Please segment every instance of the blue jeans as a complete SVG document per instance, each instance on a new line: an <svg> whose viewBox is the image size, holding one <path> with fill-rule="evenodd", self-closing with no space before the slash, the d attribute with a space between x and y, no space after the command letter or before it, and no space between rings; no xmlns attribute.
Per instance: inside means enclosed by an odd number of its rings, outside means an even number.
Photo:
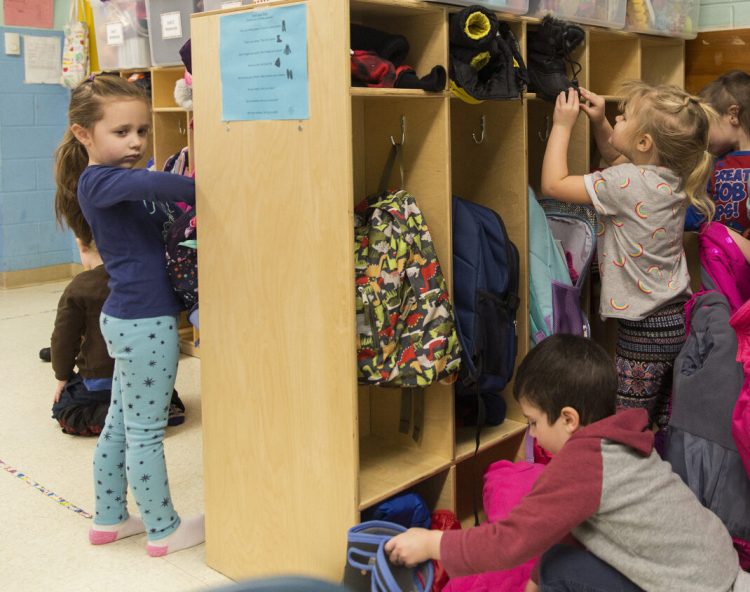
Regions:
<svg viewBox="0 0 750 592"><path fill-rule="evenodd" d="M150 540L158 540L172 533L180 525L180 519L172 504L168 483L164 454L163 440L179 357L179 348L176 318L171 316L125 320L102 314L100 318L101 329L111 357L115 359L111 401L104 428L99 437L94 457L94 477L96 501L95 524L106 525L118 524L128 518L126 498L129 483Z"/></svg>
<svg viewBox="0 0 750 592"><path fill-rule="evenodd" d="M586 550L563 545L556 545L542 556L540 566L539 587L541 592L645 592L618 571Z"/></svg>

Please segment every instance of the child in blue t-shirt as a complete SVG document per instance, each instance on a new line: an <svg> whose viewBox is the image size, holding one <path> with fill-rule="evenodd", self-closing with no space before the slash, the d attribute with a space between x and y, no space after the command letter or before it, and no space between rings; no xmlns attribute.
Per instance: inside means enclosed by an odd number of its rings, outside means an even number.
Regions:
<svg viewBox="0 0 750 592"><path fill-rule="evenodd" d="M719 120L711 123L709 142L709 151L717 158L708 186L708 194L715 203L716 209L713 219L738 233L746 236L750 230L750 215L748 211L748 178L750 174L750 75L742 71L734 70L724 74L708 85L700 92L700 96L718 112ZM685 230L698 230L705 220L704 216L691 206L686 213Z"/></svg>

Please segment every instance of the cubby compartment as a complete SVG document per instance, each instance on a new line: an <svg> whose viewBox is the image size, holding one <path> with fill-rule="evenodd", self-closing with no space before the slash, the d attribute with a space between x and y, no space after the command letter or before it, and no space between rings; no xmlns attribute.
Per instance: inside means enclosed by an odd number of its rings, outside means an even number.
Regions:
<svg viewBox="0 0 750 592"><path fill-rule="evenodd" d="M431 512L438 510L444 510L455 511L456 486L455 467L451 467L423 480L419 481L408 488L397 493L416 493L423 499ZM361 507L362 512L381 502L375 502L371 505Z"/></svg>
<svg viewBox="0 0 750 592"><path fill-rule="evenodd" d="M354 197L355 203L379 190L382 174L394 142L401 144L404 177L402 186L414 196L430 230L443 273L450 284L451 279L450 260L450 177L448 101L440 94L432 98L403 98L372 96L352 98L353 155L354 175ZM397 160L386 185L389 190L401 188L400 166Z"/></svg>
<svg viewBox="0 0 750 592"><path fill-rule="evenodd" d="M169 109L173 110L186 111L176 103L174 96L174 91L176 82L184 77L185 67L179 66L178 67L162 68L156 68L151 70L152 96L152 108L156 111Z"/></svg>
<svg viewBox="0 0 750 592"><path fill-rule="evenodd" d="M623 82L640 79L640 51L639 40L636 35L620 32L611 32L591 29L588 34L589 56L589 90L597 94L612 97L618 95Z"/></svg>
<svg viewBox="0 0 750 592"><path fill-rule="evenodd" d="M456 464L456 508L455 512L464 529L474 526L474 515L475 505L481 523L486 521L486 515L483 509L482 492L483 492L484 474L489 465L499 460L522 460L525 430L510 438L503 441L492 447L470 456Z"/></svg>
<svg viewBox="0 0 750 592"><path fill-rule="evenodd" d="M429 228L444 275L449 284L451 280L449 125L448 100L442 94L431 98L372 96L352 96L352 113L354 202L358 202L379 190L385 165L393 148L393 142L401 145L403 169L403 187L414 196ZM452 437L449 441L445 436L452 431L452 387L435 383L421 393L413 393L415 417L421 416L421 431L415 440L412 429L407 433L400 432L402 400L411 394L401 389L371 386L359 387L360 472L359 485L360 508L372 505L447 467L452 459ZM388 190L402 187L401 163L396 161L386 183Z"/></svg>
<svg viewBox="0 0 750 592"><path fill-rule="evenodd" d="M102 71L113 70L147 68L151 66L149 47L149 33L146 15L145 0L90 0L93 16L99 65Z"/></svg>
<svg viewBox="0 0 750 592"><path fill-rule="evenodd" d="M527 185L525 166L526 141L525 108L521 101L487 101L478 105L471 105L453 98L450 102L451 114L451 165L453 194L491 209L501 217L509 236L519 250L519 286L527 286L528 223L526 203ZM512 397L512 380L504 389L503 396L507 406L506 419L501 425L482 427L481 447L486 448L512 436L524 429L521 411ZM518 344L517 365L527 352L528 335L528 300L526 290L520 289L520 302L516 315ZM459 460L472 453L475 445L476 427L461 427L456 429L455 459Z"/></svg>
<svg viewBox="0 0 750 592"><path fill-rule="evenodd" d="M414 2L400 2L396 3L384 0L351 0L350 5L350 22L391 34L403 35L409 43L409 51L404 61L405 65L411 66L419 77L427 75L436 66L441 64L448 71L448 50L447 21L445 9L428 3ZM360 93L388 91L405 94L431 94L421 90L403 89L389 89L352 87L353 94Z"/></svg>
<svg viewBox="0 0 750 592"><path fill-rule="evenodd" d="M541 170L548 137L552 126L554 107L553 103L537 100L528 102L528 113L527 117L528 131L528 172L529 184L534 190L537 196L541 198ZM589 136L590 124L587 116L581 111L574 127L569 144L567 161L569 174L576 175L586 174L590 171L589 150Z"/></svg>
<svg viewBox="0 0 750 592"><path fill-rule="evenodd" d="M682 40L659 37L640 36L641 56L641 68L640 77L643 81L653 84L668 84L682 86L685 76L685 45Z"/></svg>
<svg viewBox="0 0 750 592"><path fill-rule="evenodd" d="M162 170L167 159L184 147L189 145L189 114L184 111L176 112L153 112L154 126L153 130L154 138L154 162L157 170Z"/></svg>
<svg viewBox="0 0 750 592"><path fill-rule="evenodd" d="M360 387L359 448L360 452L359 491L360 508L368 507L412 486L416 483L449 467L452 460L452 445L445 435L452 430L452 387L437 384L424 389L421 393L403 389L379 387ZM403 397L406 397L408 433L401 433ZM418 426L420 431L416 441L413 426ZM410 423L408 417L413 415L415 419Z"/></svg>
<svg viewBox="0 0 750 592"><path fill-rule="evenodd" d="M558 18L607 28L621 29L625 26L626 0L601 0L594 2L570 2L566 0L530 0L528 15L540 18L549 13Z"/></svg>

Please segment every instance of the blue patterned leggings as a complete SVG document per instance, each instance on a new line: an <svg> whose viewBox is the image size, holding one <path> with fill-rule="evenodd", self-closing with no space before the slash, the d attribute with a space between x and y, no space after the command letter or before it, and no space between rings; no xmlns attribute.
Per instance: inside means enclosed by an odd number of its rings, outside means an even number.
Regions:
<svg viewBox="0 0 750 592"><path fill-rule="evenodd" d="M123 320L102 313L99 321L110 354L115 360L111 402L103 431L100 435L94 457L94 477L96 500L95 524L114 525L128 518L126 501L127 487L129 483L150 540L158 540L170 534L180 525L180 519L173 507L169 490L164 454L163 441L171 396L175 381L179 352L176 318L171 316Z"/></svg>

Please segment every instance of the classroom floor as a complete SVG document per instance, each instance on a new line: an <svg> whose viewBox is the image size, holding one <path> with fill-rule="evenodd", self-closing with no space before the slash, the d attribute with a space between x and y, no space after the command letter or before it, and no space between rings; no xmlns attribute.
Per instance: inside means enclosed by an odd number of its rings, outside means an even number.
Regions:
<svg viewBox="0 0 750 592"><path fill-rule="evenodd" d="M92 520L80 512L93 513L92 457L96 439L64 435L50 413L55 382L50 363L43 363L38 356L40 348L48 346L58 300L67 281L0 291L0 373L4 386L0 398L0 589L18 592L45 590L59 592L114 592L140 590L155 592L186 592L212 590L226 586L232 581L205 565L205 544L160 558L150 558L145 551L146 535L137 535L108 545L91 546L86 536ZM198 359L182 356L176 386L187 408L185 424L168 428L165 443L171 492L177 510L185 517L203 512L202 435L201 431L200 366Z"/></svg>

